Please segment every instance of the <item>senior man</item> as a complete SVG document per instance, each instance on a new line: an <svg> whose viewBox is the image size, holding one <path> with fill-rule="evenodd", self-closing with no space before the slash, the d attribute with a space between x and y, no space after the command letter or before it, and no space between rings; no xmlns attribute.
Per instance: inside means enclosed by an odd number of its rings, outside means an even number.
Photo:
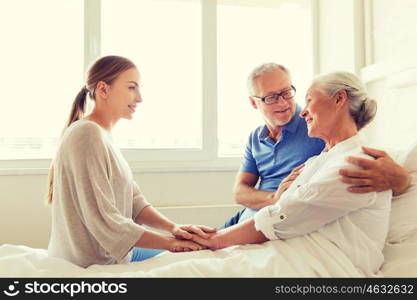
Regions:
<svg viewBox="0 0 417 300"><path fill-rule="evenodd" d="M243 221L251 217L261 208L273 204L277 201L276 191L282 180L288 176L295 167L302 165L293 172L295 178L305 161L309 158L320 153L324 147L324 143L321 139L308 137L305 120L299 116L301 109L295 102L294 98L296 90L292 84L289 70L283 66L275 63L267 63L259 66L250 73L248 80L249 99L252 106L260 112L266 124L255 129L250 135L246 146L242 164L236 177L233 192L235 202L245 207L223 225L222 228L228 227ZM407 171L396 163L383 151L364 147L363 151L376 159L372 160L353 157L347 157L348 161L363 168L361 169L340 169L341 181L351 184L349 191L355 193L362 193L392 189L394 194L400 194L408 188L410 179ZM259 180L259 187L255 186Z"/></svg>

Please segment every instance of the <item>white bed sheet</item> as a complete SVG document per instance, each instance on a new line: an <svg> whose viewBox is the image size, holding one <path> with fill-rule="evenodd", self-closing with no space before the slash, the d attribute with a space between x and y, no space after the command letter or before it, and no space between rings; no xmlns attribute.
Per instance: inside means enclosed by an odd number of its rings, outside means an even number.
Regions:
<svg viewBox="0 0 417 300"><path fill-rule="evenodd" d="M0 277L358 277L362 276L343 253L333 244L316 232L307 236L286 240L271 241L260 245L251 245L237 246L215 251L206 250L202 251L185 253L172 253L166 252L146 261L127 264L111 265L94 265L84 269L62 259L48 257L46 249L36 249L24 246L7 244L0 246ZM387 243L384 249L385 262L382 267L381 277L417 277L417 231L400 243Z"/></svg>
<svg viewBox="0 0 417 300"><path fill-rule="evenodd" d="M382 270L384 277L417 277L417 231L408 236L405 240L400 243L387 243L383 251L385 259L385 263L382 267Z"/></svg>
<svg viewBox="0 0 417 300"><path fill-rule="evenodd" d="M362 277L361 273L354 267L350 261L335 245L331 243L319 233L315 232L307 236L284 240L271 241L260 245L251 245L237 246L215 251L206 250L202 251L185 253L172 253L166 252L146 261L120 265L94 265L85 269L61 259L47 257L46 249L34 249L24 246L4 245L0 247L0 277Z"/></svg>

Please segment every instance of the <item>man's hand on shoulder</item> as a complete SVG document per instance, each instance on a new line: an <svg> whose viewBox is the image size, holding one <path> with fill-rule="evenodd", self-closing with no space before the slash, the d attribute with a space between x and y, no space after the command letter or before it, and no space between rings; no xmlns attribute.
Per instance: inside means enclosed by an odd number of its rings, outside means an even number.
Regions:
<svg viewBox="0 0 417 300"><path fill-rule="evenodd" d="M406 169L398 164L384 151L366 147L362 147L363 152L375 158L374 160L356 157L347 157L346 160L351 163L361 167L363 169L340 169L338 174L342 175L341 181L353 185L348 188L349 192L358 193L364 193L376 191L384 191L389 189L393 189L393 195L398 195L403 193L410 185L410 177Z"/></svg>

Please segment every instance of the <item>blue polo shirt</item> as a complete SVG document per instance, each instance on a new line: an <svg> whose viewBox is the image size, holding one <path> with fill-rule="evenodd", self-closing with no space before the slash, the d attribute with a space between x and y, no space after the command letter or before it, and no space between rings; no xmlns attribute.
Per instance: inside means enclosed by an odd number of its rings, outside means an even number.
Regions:
<svg viewBox="0 0 417 300"><path fill-rule="evenodd" d="M246 147L242 164L240 170L258 175L260 177L259 190L272 191L276 191L281 181L290 173L292 169L303 163L309 158L322 152L325 145L322 139L309 137L305 120L299 116L301 108L297 105L295 114L289 123L283 127L281 137L275 142L269 135L269 131L266 125L260 126L251 133Z"/></svg>
<svg viewBox="0 0 417 300"><path fill-rule="evenodd" d="M307 125L304 119L299 116L301 108L297 105L295 114L289 123L284 126L279 140L275 142L269 135L269 131L266 125L261 126L256 129L250 134L248 143L247 143L240 171L250 172L259 176L260 180L258 189L268 191L276 191L279 185L284 178L288 176L292 169L300 165L311 157L320 154L325 146L324 141L318 138L310 138L308 135ZM239 223L253 216L257 211L247 207L239 216ZM234 223L230 223L226 227Z"/></svg>

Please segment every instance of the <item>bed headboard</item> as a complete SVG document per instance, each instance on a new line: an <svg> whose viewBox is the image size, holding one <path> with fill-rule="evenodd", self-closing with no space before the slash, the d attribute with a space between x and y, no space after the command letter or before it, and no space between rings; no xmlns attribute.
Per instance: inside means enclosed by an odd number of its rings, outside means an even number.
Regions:
<svg viewBox="0 0 417 300"><path fill-rule="evenodd" d="M399 60L386 61L368 66L362 69L361 76L367 85L369 95L377 101L378 105L378 110L374 120L364 131L369 140L369 143L374 146L403 150L407 149L417 138L416 130L417 126L417 119L414 114L417 109L417 59L405 59Z"/></svg>
<svg viewBox="0 0 417 300"><path fill-rule="evenodd" d="M402 151L397 161L409 171L411 179L411 185L404 194L394 197L391 206L390 223L390 227L387 241L390 243L400 243L411 235L417 233L417 141L406 151Z"/></svg>

